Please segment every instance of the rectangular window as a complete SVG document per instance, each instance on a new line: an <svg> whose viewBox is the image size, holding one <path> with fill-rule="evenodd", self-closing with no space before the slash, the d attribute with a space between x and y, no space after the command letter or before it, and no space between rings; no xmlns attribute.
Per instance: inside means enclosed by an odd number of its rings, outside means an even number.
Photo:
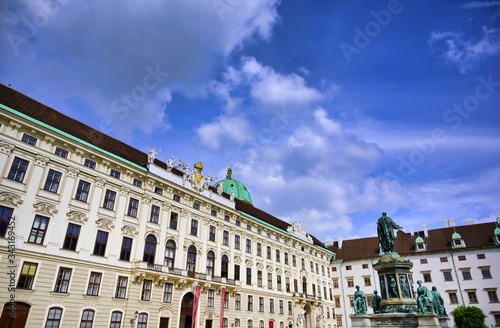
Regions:
<svg viewBox="0 0 500 328"><path fill-rule="evenodd" d="M448 262L448 258L446 257L440 257L440 261L441 263L446 262Z"/></svg>
<svg viewBox="0 0 500 328"><path fill-rule="evenodd" d="M352 266L351 265L347 265L346 268L347 271L352 270Z"/></svg>
<svg viewBox="0 0 500 328"><path fill-rule="evenodd" d="M477 300L476 292L474 291L467 291L468 296L470 304L471 303L478 303L478 298Z"/></svg>
<svg viewBox="0 0 500 328"><path fill-rule="evenodd" d="M284 264L287 265L289 264L288 252L287 254L285 251L284 256ZM324 272L324 265L323 267L323 274Z"/></svg>
<svg viewBox="0 0 500 328"><path fill-rule="evenodd" d="M316 274L319 274L319 266L317 262L315 265L316 270Z"/></svg>
<svg viewBox="0 0 500 328"><path fill-rule="evenodd" d="M288 301L288 314L291 315L293 314L292 303L291 301ZM329 313L327 314L329 315ZM329 316L327 317L329 318Z"/></svg>
<svg viewBox="0 0 500 328"><path fill-rule="evenodd" d="M247 266L246 273L247 271L246 278L246 283L247 285L251 285L252 283L252 269L248 267Z"/></svg>
<svg viewBox="0 0 500 328"><path fill-rule="evenodd" d="M171 303L172 301L173 288L173 284L171 283L165 283L164 290L163 302L166 303Z"/></svg>
<svg viewBox="0 0 500 328"><path fill-rule="evenodd" d="M458 298L456 292L449 292L449 297L451 305L452 304L458 304L459 302L458 303Z"/></svg>
<svg viewBox="0 0 500 328"><path fill-rule="evenodd" d="M38 264L36 263L28 262L24 262L22 267L17 286L17 288L22 289L26 289L31 290L32 288L36 273Z"/></svg>
<svg viewBox="0 0 500 328"><path fill-rule="evenodd" d="M210 307L214 307L214 302L215 290L211 289L209 289L208 292L208 299L207 306Z"/></svg>
<svg viewBox="0 0 500 328"><path fill-rule="evenodd" d="M22 141L30 145L35 146L37 141L37 138L34 137L27 134L24 134L22 138Z"/></svg>
<svg viewBox="0 0 500 328"><path fill-rule="evenodd" d="M490 270L490 268L488 267L483 267L481 268L480 268L482 275L483 279L491 279L492 277Z"/></svg>
<svg viewBox="0 0 500 328"><path fill-rule="evenodd" d="M121 173L122 172L112 169L110 171L110 176L115 178L120 179Z"/></svg>
<svg viewBox="0 0 500 328"><path fill-rule="evenodd" d="M171 211L169 227L172 229L177 230L178 217L178 213L172 212Z"/></svg>
<svg viewBox="0 0 500 328"><path fill-rule="evenodd" d="M262 247L261 243L257 243L257 256L262 256Z"/></svg>
<svg viewBox="0 0 500 328"><path fill-rule="evenodd" d="M259 312L264 312L264 297L259 297Z"/></svg>
<svg viewBox="0 0 500 328"><path fill-rule="evenodd" d="M333 288L339 288L339 285L338 278L334 278L336 279L333 279Z"/></svg>
<svg viewBox="0 0 500 328"><path fill-rule="evenodd" d="M200 208L200 203L194 202L193 204L193 208L197 210L201 209Z"/></svg>
<svg viewBox="0 0 500 328"><path fill-rule="evenodd" d="M280 291L282 290L282 286L281 275L277 275L277 290Z"/></svg>
<svg viewBox="0 0 500 328"><path fill-rule="evenodd" d="M88 159L85 159L84 166L89 168L91 169L95 169L96 165L96 162L92 161Z"/></svg>
<svg viewBox="0 0 500 328"><path fill-rule="evenodd" d="M124 276L118 276L118 277L115 294L115 298L124 299L125 299L126 295L126 291L128 282L128 277Z"/></svg>
<svg viewBox="0 0 500 328"><path fill-rule="evenodd" d="M482 254L477 254L477 259L485 259L485 257L486 259L485 254L481 253Z"/></svg>
<svg viewBox="0 0 500 328"><path fill-rule="evenodd" d="M337 322L337 327L341 327L343 326L342 317L343 316L338 315L336 316Z"/></svg>
<svg viewBox="0 0 500 328"><path fill-rule="evenodd" d="M314 264L311 260L310 262L310 265L311 273L314 273Z"/></svg>
<svg viewBox="0 0 500 328"><path fill-rule="evenodd" d="M80 201L87 202L90 188L90 183L86 182L87 181L80 180L78 186L77 191L75 197L75 199Z"/></svg>
<svg viewBox="0 0 500 328"><path fill-rule="evenodd" d="M340 303L340 297L335 297L335 307L340 308L341 304Z"/></svg>
<svg viewBox="0 0 500 328"><path fill-rule="evenodd" d="M225 215L224 218L225 221L229 222L230 221L230 217L227 215Z"/></svg>
<svg viewBox="0 0 500 328"><path fill-rule="evenodd" d="M235 235L235 249L240 249L240 237L239 235Z"/></svg>
<svg viewBox="0 0 500 328"><path fill-rule="evenodd" d="M347 278L347 283L348 287L354 287L354 285L353 278Z"/></svg>
<svg viewBox="0 0 500 328"><path fill-rule="evenodd" d="M177 202L180 202L181 199L179 195L175 194L173 194L173 200Z"/></svg>
<svg viewBox="0 0 500 328"><path fill-rule="evenodd" d="M278 249L276 249L276 262L280 262L280 250Z"/></svg>
<svg viewBox="0 0 500 328"><path fill-rule="evenodd" d="M466 256L464 255L460 255L459 257L458 255L458 260L461 261L466 261Z"/></svg>
<svg viewBox="0 0 500 328"><path fill-rule="evenodd" d="M60 267L59 270L56 281L54 289L54 292L65 293L69 292L68 291L72 270L71 268Z"/></svg>
<svg viewBox="0 0 500 328"><path fill-rule="evenodd" d="M288 277L286 277L286 292L290 292L290 278Z"/></svg>
<svg viewBox="0 0 500 328"><path fill-rule="evenodd" d="M251 232L252 228L250 224L249 224L247 224L247 230L250 230Z"/></svg>
<svg viewBox="0 0 500 328"><path fill-rule="evenodd" d="M267 259L271 259L272 257L271 251L271 247L269 246L267 246Z"/></svg>
<svg viewBox="0 0 500 328"><path fill-rule="evenodd" d="M152 280L146 279L144 279L143 282L143 286L142 290L141 299L143 301L149 301L151 300L152 284Z"/></svg>
<svg viewBox="0 0 500 328"><path fill-rule="evenodd" d="M490 303L498 303L499 301L498 296L496 290L487 290Z"/></svg>
<svg viewBox="0 0 500 328"><path fill-rule="evenodd" d="M451 271L443 271L444 280L447 281L453 281L453 279Z"/></svg>
<svg viewBox="0 0 500 328"><path fill-rule="evenodd" d="M227 309L229 308L229 301L230 293L227 291L226 290L224 297L224 308Z"/></svg>
<svg viewBox="0 0 500 328"><path fill-rule="evenodd" d="M137 217L138 211L139 202L137 199L131 198L130 197L129 204L127 215L133 217Z"/></svg>
<svg viewBox="0 0 500 328"><path fill-rule="evenodd" d="M463 279L464 280L472 280L471 274L469 269L462 269L464 270L460 270L462 271Z"/></svg>
<svg viewBox="0 0 500 328"><path fill-rule="evenodd" d="M211 215L215 217L217 217L217 211L212 209L211 211Z"/></svg>
<svg viewBox="0 0 500 328"><path fill-rule="evenodd" d="M251 253L251 241L250 239L246 239L246 251L247 253Z"/></svg>
<svg viewBox="0 0 500 328"><path fill-rule="evenodd" d="M240 265L235 264L234 269L235 273L234 271L234 279L237 281L241 280L240 279Z"/></svg>
<svg viewBox="0 0 500 328"><path fill-rule="evenodd" d="M430 272L426 272L424 273L423 274L423 278L424 282L432 282L431 274Z"/></svg>
<svg viewBox="0 0 500 328"><path fill-rule="evenodd" d="M69 222L68 226L64 243L63 248L69 250L76 250L76 247L78 242L79 234L81 227L80 225L76 225Z"/></svg>
<svg viewBox="0 0 500 328"><path fill-rule="evenodd" d="M13 209L8 207L2 206L0 206L0 237L5 237L8 227L10 223L10 219L12 218Z"/></svg>
<svg viewBox="0 0 500 328"><path fill-rule="evenodd" d="M292 255L292 263L293 267L296 267L296 255Z"/></svg>
<svg viewBox="0 0 500 328"><path fill-rule="evenodd" d="M241 226L241 224L240 220L235 220L236 227L237 226Z"/></svg>
<svg viewBox="0 0 500 328"><path fill-rule="evenodd" d="M298 280L296 279L294 279L294 292L298 292Z"/></svg>
<svg viewBox="0 0 500 328"><path fill-rule="evenodd" d="M95 272L91 272L91 273L86 294L92 296L98 296L99 294L100 285L102 277L102 273Z"/></svg>
<svg viewBox="0 0 500 328"><path fill-rule="evenodd" d="M133 238L123 237L120 255L120 260L129 261L130 259L131 250L132 244L132 239Z"/></svg>
<svg viewBox="0 0 500 328"><path fill-rule="evenodd" d="M364 282L365 286L371 286L371 281L370 277L364 277Z"/></svg>
<svg viewBox="0 0 500 328"><path fill-rule="evenodd" d="M45 183L44 190L46 190L52 192L57 193L58 188L61 178L62 174L59 172L50 169Z"/></svg>
<svg viewBox="0 0 500 328"><path fill-rule="evenodd" d="M150 222L157 223L158 223L159 219L160 209L160 207L155 205L152 205L151 209Z"/></svg>
<svg viewBox="0 0 500 328"><path fill-rule="evenodd" d="M268 289L272 289L273 288L272 279L273 281L272 277L272 273L270 272L268 272L268 281L267 286L268 284Z"/></svg>
<svg viewBox="0 0 500 328"><path fill-rule="evenodd" d="M252 295L248 295L247 310L249 311L253 311L253 297Z"/></svg>
<svg viewBox="0 0 500 328"><path fill-rule="evenodd" d="M257 285L258 287L262 287L262 272L263 271L259 270L257 272Z"/></svg>
<svg viewBox="0 0 500 328"><path fill-rule="evenodd" d="M235 294L235 309L237 310L241 310L241 294Z"/></svg>
<svg viewBox="0 0 500 328"><path fill-rule="evenodd" d="M198 228L198 221L194 219L192 219L191 222L191 235L197 236Z"/></svg>
<svg viewBox="0 0 500 328"><path fill-rule="evenodd" d="M428 263L427 259L420 259L420 263L423 264L427 264Z"/></svg>
<svg viewBox="0 0 500 328"><path fill-rule="evenodd" d="M279 312L280 314L284 314L284 307L283 300L279 300Z"/></svg>
<svg viewBox="0 0 500 328"><path fill-rule="evenodd" d="M159 187L155 186L154 192L157 194L162 195L163 195L163 189Z"/></svg>
<svg viewBox="0 0 500 328"><path fill-rule="evenodd" d="M111 210L113 210L115 202L116 196L116 192L112 191L108 189L109 190L106 190L103 206L103 208Z"/></svg>
<svg viewBox="0 0 500 328"><path fill-rule="evenodd" d="M135 178L133 180L133 185L138 186L136 187L142 188L143 181Z"/></svg>
<svg viewBox="0 0 500 328"><path fill-rule="evenodd" d="M368 269L368 264L362 264L362 268L364 269Z"/></svg>
<svg viewBox="0 0 500 328"><path fill-rule="evenodd" d="M211 225L209 228L209 240L211 241L215 241L216 233L216 227Z"/></svg>
<svg viewBox="0 0 500 328"><path fill-rule="evenodd" d="M32 243L34 243L42 245L46 234L49 221L49 218L37 215L36 215L30 234L28 241Z"/></svg>
<svg viewBox="0 0 500 328"><path fill-rule="evenodd" d="M270 299L270 311L268 312L273 313L274 313L274 299Z"/></svg>
<svg viewBox="0 0 500 328"><path fill-rule="evenodd" d="M223 245L229 246L229 232L225 230L223 232Z"/></svg>
<svg viewBox="0 0 500 328"><path fill-rule="evenodd" d="M67 158L68 155L68 151L64 149L57 147L56 146L55 154L61 157L66 158Z"/></svg>
<svg viewBox="0 0 500 328"><path fill-rule="evenodd" d="M19 182L23 182L24 177L26 173L28 165L29 162L25 160L15 157L9 173L8 178L9 179Z"/></svg>
<svg viewBox="0 0 500 328"><path fill-rule="evenodd" d="M108 237L108 232L106 232L98 230L93 253L95 255L104 256Z"/></svg>

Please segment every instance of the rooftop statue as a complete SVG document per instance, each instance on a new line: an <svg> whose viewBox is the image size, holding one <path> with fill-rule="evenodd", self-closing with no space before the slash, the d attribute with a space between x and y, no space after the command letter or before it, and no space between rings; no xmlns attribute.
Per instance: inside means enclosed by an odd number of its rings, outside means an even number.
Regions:
<svg viewBox="0 0 500 328"><path fill-rule="evenodd" d="M158 152L155 151L155 147L153 147L148 153L148 164L152 164L154 161L157 155L161 152L161 147Z"/></svg>
<svg viewBox="0 0 500 328"><path fill-rule="evenodd" d="M355 315L366 315L367 313L367 302L366 297L363 291L360 290L360 286L358 284L356 287L357 290L354 295L353 308L354 306Z"/></svg>
<svg viewBox="0 0 500 328"><path fill-rule="evenodd" d="M167 171L170 172L171 172L172 168L173 168L175 163L178 159L175 159L174 161L174 156L172 156L169 160L168 158L166 165L167 163Z"/></svg>
<svg viewBox="0 0 500 328"><path fill-rule="evenodd" d="M377 231L380 242L381 247L384 253L389 253L394 252L394 240L395 238L394 229L402 229L402 227L397 224L389 217L388 217L386 212L383 212L381 217L378 219L377 226Z"/></svg>

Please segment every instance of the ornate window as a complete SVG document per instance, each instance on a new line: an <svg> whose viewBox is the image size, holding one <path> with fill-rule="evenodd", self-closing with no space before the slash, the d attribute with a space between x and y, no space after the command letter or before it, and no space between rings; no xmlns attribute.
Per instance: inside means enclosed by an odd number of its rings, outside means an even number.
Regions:
<svg viewBox="0 0 500 328"><path fill-rule="evenodd" d="M214 276L215 266L215 255L213 251L209 251L207 255L207 275Z"/></svg>
<svg viewBox="0 0 500 328"><path fill-rule="evenodd" d="M0 206L0 237L5 237L7 231L8 225L9 227L11 216L12 218L13 209L8 207Z"/></svg>
<svg viewBox="0 0 500 328"><path fill-rule="evenodd" d="M53 307L49 309L49 311L47 317L45 328L59 327L60 325L63 309L58 307Z"/></svg>
<svg viewBox="0 0 500 328"><path fill-rule="evenodd" d="M195 246L191 245L188 250L187 265L187 271L190 272L194 273L196 268L196 253L197 251Z"/></svg>
<svg viewBox="0 0 500 328"><path fill-rule="evenodd" d="M83 311L80 325L80 328L92 328L94 319L95 311L90 309L87 309Z"/></svg>
<svg viewBox="0 0 500 328"><path fill-rule="evenodd" d="M152 264L154 263L155 253L157 241L155 236L153 235L148 235L145 242L145 247L143 257L143 261Z"/></svg>
<svg viewBox="0 0 500 328"><path fill-rule="evenodd" d="M122 314L123 316L122 312L118 311L115 311L113 312L112 313L110 327L111 328L121 328Z"/></svg>
<svg viewBox="0 0 500 328"><path fill-rule="evenodd" d="M174 268L175 254L176 249L176 245L174 241L173 240L169 240L166 245L165 260L164 265L169 268Z"/></svg>
<svg viewBox="0 0 500 328"><path fill-rule="evenodd" d="M223 255L221 259L221 277L226 278L228 278L228 257L225 255Z"/></svg>

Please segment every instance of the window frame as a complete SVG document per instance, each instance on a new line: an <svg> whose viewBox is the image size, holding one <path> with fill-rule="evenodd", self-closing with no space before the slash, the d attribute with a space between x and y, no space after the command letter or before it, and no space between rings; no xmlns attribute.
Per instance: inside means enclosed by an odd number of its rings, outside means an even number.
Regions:
<svg viewBox="0 0 500 328"><path fill-rule="evenodd" d="M58 190L58 188L62 179L62 173L58 171L51 169L50 168L46 178L44 186L44 190L47 191L57 194Z"/></svg>
<svg viewBox="0 0 500 328"><path fill-rule="evenodd" d="M17 289L29 290L33 290L34 285L38 269L39 263L35 262L28 261L24 261L21 266L21 267L16 286ZM27 265L26 271L25 273L25 268ZM34 268L34 272L32 272L33 267Z"/></svg>
<svg viewBox="0 0 500 328"><path fill-rule="evenodd" d="M89 275L87 287L85 295L90 296L99 296L101 283L102 282L103 274L102 272L95 271L91 271ZM97 282L96 281L97 276L99 278Z"/></svg>
<svg viewBox="0 0 500 328"><path fill-rule="evenodd" d="M68 158L69 151L65 149L58 147L57 146L54 152L54 154L63 158Z"/></svg>
<svg viewBox="0 0 500 328"><path fill-rule="evenodd" d="M125 261L130 261L130 258L132 250L133 238L128 237L123 235L119 259ZM125 243L126 240L128 245L128 240L130 240L130 245L128 248L126 244Z"/></svg>
<svg viewBox="0 0 500 328"><path fill-rule="evenodd" d="M116 200L116 192L112 190L108 189L106 189L106 191L104 195L103 208L106 209L113 211Z"/></svg>
<svg viewBox="0 0 500 328"><path fill-rule="evenodd" d="M79 236L81 229L81 227L83 226L72 223L68 223L68 225L65 236L63 247L63 249L74 251L76 251L78 244ZM71 235L70 232L70 227L72 227Z"/></svg>
<svg viewBox="0 0 500 328"><path fill-rule="evenodd" d="M160 213L160 207L155 205L152 205L151 208L150 218L150 222L158 224L159 223Z"/></svg>
<svg viewBox="0 0 500 328"><path fill-rule="evenodd" d="M7 177L8 179L22 183L23 183L25 175L27 174L28 169L29 165L29 161L16 156L13 161Z"/></svg>
<svg viewBox="0 0 500 328"><path fill-rule="evenodd" d="M72 273L73 268L66 267L60 266L56 276L56 280L54 286L53 292L58 293L68 293L70 285ZM68 273L69 270L69 275Z"/></svg>
<svg viewBox="0 0 500 328"><path fill-rule="evenodd" d="M101 256L105 256L106 248L109 235L109 232L101 230L97 230L96 238L94 248L93 255Z"/></svg>
<svg viewBox="0 0 500 328"><path fill-rule="evenodd" d="M95 314L95 310L87 308L88 309L83 309L79 327L82 328L92 328L94 322ZM89 314L91 314L91 318L89 320ZM84 316L87 314L87 317Z"/></svg>
<svg viewBox="0 0 500 328"><path fill-rule="evenodd" d="M50 218L36 214L34 219L33 222L29 237L28 238L28 242L36 244L43 245L45 237L47 232L48 226L50 222ZM46 221L45 222L44 228L41 228L42 224L42 221ZM39 242L37 241L40 236L41 234L41 239ZM37 219L42 219L39 221L37 221ZM34 225L38 222L37 226ZM33 235L34 239L32 240Z"/></svg>
<svg viewBox="0 0 500 328"><path fill-rule="evenodd" d="M127 215L131 217L137 218L138 214L139 202L139 200L132 197L130 197L127 211Z"/></svg>
<svg viewBox="0 0 500 328"><path fill-rule="evenodd" d="M128 282L129 277L128 276L118 275L116 283L116 285L114 297L118 299L126 299L127 294Z"/></svg>
<svg viewBox="0 0 500 328"><path fill-rule="evenodd" d="M90 192L90 188L91 184L88 182L82 179L80 179L78 184L77 189L75 196L75 200L86 202L88 201L88 197ZM84 189L87 187L87 190Z"/></svg>
<svg viewBox="0 0 500 328"><path fill-rule="evenodd" d="M163 303L172 303L173 293L173 283L166 282L164 286L164 292L163 299Z"/></svg>

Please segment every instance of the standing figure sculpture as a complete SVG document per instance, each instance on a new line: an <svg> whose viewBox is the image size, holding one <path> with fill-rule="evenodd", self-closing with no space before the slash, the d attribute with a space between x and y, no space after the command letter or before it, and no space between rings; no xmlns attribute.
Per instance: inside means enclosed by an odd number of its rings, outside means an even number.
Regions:
<svg viewBox="0 0 500 328"><path fill-rule="evenodd" d="M171 157L171 158L167 160L167 171L170 172L171 172L172 168L173 168L175 163L178 159L175 159L174 161L174 156Z"/></svg>
<svg viewBox="0 0 500 328"><path fill-rule="evenodd" d="M303 310L300 310L298 315L297 318L297 327L300 328L304 328L305 316L306 311L302 309Z"/></svg>
<svg viewBox="0 0 500 328"><path fill-rule="evenodd" d="M399 295L397 287L397 283L394 277L391 275L389 278L389 298L398 298L399 296Z"/></svg>
<svg viewBox="0 0 500 328"><path fill-rule="evenodd" d="M395 238L394 229L402 229L402 227L397 224L389 217L388 217L386 212L383 212L381 217L378 219L377 226L377 231L381 247L384 253L389 253L394 252L394 240Z"/></svg>
<svg viewBox="0 0 500 328"><path fill-rule="evenodd" d="M374 295L372 298L372 307L375 315L381 312L380 304L381 302L381 298L378 294L378 291L376 290L374 290Z"/></svg>
<svg viewBox="0 0 500 328"><path fill-rule="evenodd" d="M354 295L353 308L354 306L355 315L366 315L367 313L367 302L366 297L363 291L360 291L360 287L358 284L356 287L357 290Z"/></svg>
<svg viewBox="0 0 500 328"><path fill-rule="evenodd" d="M400 280L400 284L402 296L402 298L411 298L411 293L408 281L406 275L402 274L399 275Z"/></svg>
<svg viewBox="0 0 500 328"><path fill-rule="evenodd" d="M437 290L436 286L433 286L432 288L433 304L434 312L439 316L443 317L447 317L448 316L446 312L446 310L444 306L444 301L440 294Z"/></svg>
<svg viewBox="0 0 500 328"><path fill-rule="evenodd" d="M433 296L426 286L422 286L422 281L418 279L417 283L419 286L417 290L417 313L421 314L424 313L429 312L433 313Z"/></svg>
<svg viewBox="0 0 500 328"><path fill-rule="evenodd" d="M153 163L157 155L161 152L161 147L160 149L157 153L155 150L155 147L153 147L148 153L148 163L151 164Z"/></svg>

